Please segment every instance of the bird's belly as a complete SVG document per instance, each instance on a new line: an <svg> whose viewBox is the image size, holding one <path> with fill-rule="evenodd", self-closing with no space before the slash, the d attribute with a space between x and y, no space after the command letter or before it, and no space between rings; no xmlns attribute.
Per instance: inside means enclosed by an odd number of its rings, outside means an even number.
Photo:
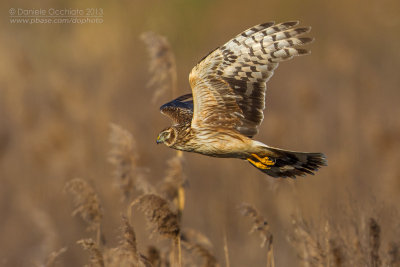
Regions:
<svg viewBox="0 0 400 267"><path fill-rule="evenodd" d="M215 157L228 158L246 158L249 153L251 139L243 136L239 136L223 134L217 134L207 138L203 138L196 140L197 145L193 152Z"/></svg>

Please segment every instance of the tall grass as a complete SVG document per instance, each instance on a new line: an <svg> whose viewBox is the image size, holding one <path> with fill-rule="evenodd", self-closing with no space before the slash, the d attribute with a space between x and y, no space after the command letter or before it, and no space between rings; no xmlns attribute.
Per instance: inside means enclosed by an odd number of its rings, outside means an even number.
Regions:
<svg viewBox="0 0 400 267"><path fill-rule="evenodd" d="M89 238L78 241L84 249L90 252L90 265L95 266L200 266L208 267L219 266L218 259L212 251L212 246L208 238L195 229L186 229L183 225L186 179L182 163L183 155L179 151L175 156L168 160L164 178L156 185L152 185L144 174L143 169L138 165L139 157L133 135L119 125L111 124L110 142L112 146L109 156L109 162L114 166L114 176L121 190L124 201L130 201L122 223L122 235L119 247L109 248L100 246L99 234L96 242ZM390 242L390 249L385 253L381 251L381 228L376 219L371 217L366 225L354 218L345 223L353 226L352 235L346 235L341 225L331 218L325 219L323 225L319 227L308 221L300 214L292 215L292 228L287 230L288 240L296 251L303 266L384 266L394 266L399 263L398 248L395 242ZM150 69L153 76L152 85L166 84L155 92L154 100L167 89L174 90L174 81L168 85L167 79L171 75L176 77L175 59L165 38L153 33L148 33L142 36L148 47L151 57ZM80 214L89 226L89 229L100 229L102 214L98 196L84 180L76 179L67 183L66 190L74 194L76 210L72 214ZM272 232L268 222L253 205L242 203L239 208L241 214L252 219L251 232L258 232L261 238L261 246L266 248L265 266L276 267ZM132 224L133 218L141 216L145 216L150 226L149 237L157 235L171 241L169 245L160 247L156 244L149 245L145 254L138 250L137 240ZM224 246L226 267L230 267L228 243L225 235Z"/></svg>
<svg viewBox="0 0 400 267"><path fill-rule="evenodd" d="M400 60L398 56L399 36L395 34L398 24L398 1L388 0L366 4L361 0L324 3L320 1L263 1L243 6L243 2L223 0L217 3L206 1L145 2L104 2L105 23L101 25L17 25L2 21L0 57L0 266L178 266L266 266L273 257L275 266L400 266L400 242L398 204L400 200L399 135L399 76ZM295 18L313 27L312 55L280 66L268 84L265 118L257 138L273 146L325 152L331 160L330 166L313 176L290 181L263 176L240 161L208 158L192 154L181 154L154 144L155 134L171 122L158 113L158 106L176 96L191 92L186 76L197 61L214 48L247 27L270 20L281 21ZM160 235L157 222L147 219L146 213L152 213L151 206L142 211L139 203L147 194L161 198L178 222L179 235ZM153 50L151 57L146 56L147 45L137 37L148 28L166 34L171 42L157 34L145 36ZM256 208L260 219L249 214L243 218L237 208L242 201ZM16 8L14 1L4 0L3 7ZM266 245L260 249L260 234L266 235ZM38 1L35 7L48 8L48 3ZM67 0L62 6L73 8L74 4ZM128 213L130 203L136 203Z"/></svg>

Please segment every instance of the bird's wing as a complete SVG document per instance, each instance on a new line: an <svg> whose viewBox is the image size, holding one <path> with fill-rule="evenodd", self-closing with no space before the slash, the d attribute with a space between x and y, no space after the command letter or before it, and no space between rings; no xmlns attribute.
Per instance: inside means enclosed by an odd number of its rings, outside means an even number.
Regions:
<svg viewBox="0 0 400 267"><path fill-rule="evenodd" d="M160 109L161 113L169 117L173 120L174 124L190 124L192 120L193 114L193 105L192 94L186 94L175 99L161 106Z"/></svg>
<svg viewBox="0 0 400 267"><path fill-rule="evenodd" d="M213 51L199 62L192 70L189 76L189 81L193 92L194 112L192 123L192 128L218 127L234 129L247 136L252 137L258 132L257 128L261 123L264 116L266 83L273 74L280 61L288 60L299 55L308 54L307 50L294 47L311 42L313 38L297 37L310 31L310 27L304 27L292 28L299 23L295 21L276 24L270 22L257 25L241 33L222 46Z"/></svg>

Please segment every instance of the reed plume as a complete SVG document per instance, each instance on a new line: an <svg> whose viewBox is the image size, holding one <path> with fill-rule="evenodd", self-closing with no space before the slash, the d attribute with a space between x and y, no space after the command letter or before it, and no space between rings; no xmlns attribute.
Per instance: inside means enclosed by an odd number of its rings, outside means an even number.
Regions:
<svg viewBox="0 0 400 267"><path fill-rule="evenodd" d="M45 267L50 267L55 266L55 264L58 258L67 251L67 247L64 247L60 249L49 254L46 260L44 265L41 265Z"/></svg>
<svg viewBox="0 0 400 267"><path fill-rule="evenodd" d="M138 251L136 240L136 236L133 228L126 217L122 217L122 225L121 229L122 235L120 239L119 245L115 248L107 249L104 254L104 259L106 267L118 267L122 266L137 267L148 267L152 266L150 262Z"/></svg>
<svg viewBox="0 0 400 267"><path fill-rule="evenodd" d="M370 262L372 267L376 267L381 266L381 262L379 254L380 243L381 229L379 225L375 219L370 217L369 222L369 236L370 256Z"/></svg>
<svg viewBox="0 0 400 267"><path fill-rule="evenodd" d="M128 210L128 215L131 219L131 211L133 207L137 207L141 211L144 213L148 220L154 227L153 233L156 232L161 236L168 238L172 241L173 249L173 261L176 265L180 267L182 258L181 249L180 229L180 225L179 221L178 214L171 209L169 204L167 200L155 194L147 194L140 197L131 203Z"/></svg>
<svg viewBox="0 0 400 267"><path fill-rule="evenodd" d="M131 203L129 210L133 207L137 207L141 211L144 213L148 221L155 226L154 232L158 232L162 236L169 238L175 239L179 235L180 231L180 226L178 220L177 214L171 210L168 202L163 198L157 195L153 194L147 194L140 197ZM130 214L130 212L127 213Z"/></svg>
<svg viewBox="0 0 400 267"><path fill-rule="evenodd" d="M73 195L73 200L75 208L72 214L74 216L79 214L82 219L88 224L88 230L92 231L93 230L97 231L97 239L99 243L100 237L100 229L101 223L103 216L103 212L101 204L98 196L93 188L84 180L76 178L67 182L65 186L65 191L66 191Z"/></svg>
<svg viewBox="0 0 400 267"><path fill-rule="evenodd" d="M162 259L159 251L156 247L151 245L151 246L148 247L147 252L147 258L150 263L153 267L161 267L162 263Z"/></svg>
<svg viewBox="0 0 400 267"><path fill-rule="evenodd" d="M298 252L298 255L305 265L306 266L321 266L326 265L326 251L322 243L316 235L315 237L315 233L318 233L318 229L316 232L316 227L310 227L308 223L304 220L302 216L298 215L298 216L292 218L293 235L288 238L293 247L295 247Z"/></svg>
<svg viewBox="0 0 400 267"><path fill-rule="evenodd" d="M208 238L199 232L193 229L184 229L181 234L181 238L183 246L190 252L195 255L200 257L203 261L202 267L216 267L220 266L215 256L210 249L212 245Z"/></svg>
<svg viewBox="0 0 400 267"><path fill-rule="evenodd" d="M90 239L82 239L76 242L79 244L84 248L82 249L89 251L90 255L90 260L89 265L85 265L91 267L104 267L105 265L103 257L103 254L98 245L93 239L89 238Z"/></svg>
<svg viewBox="0 0 400 267"><path fill-rule="evenodd" d="M127 130L116 124L110 124L111 131L110 132L109 142L111 143L112 147L109 153L108 160L114 167L114 176L122 192L124 200L130 199L134 194L135 190L145 193L153 192L154 188L145 178L143 169L138 167L137 162L138 158L138 154L135 141L131 133Z"/></svg>
<svg viewBox="0 0 400 267"><path fill-rule="evenodd" d="M399 241L396 242L392 241L389 245L388 247L386 263L385 265L390 266L400 266L400 249Z"/></svg>
<svg viewBox="0 0 400 267"><path fill-rule="evenodd" d="M149 70L151 74L151 78L148 84L149 87L156 87L152 100L153 103L157 101L160 96L170 90L172 92L172 96L175 96L177 92L177 73L176 69L175 58L171 48L166 38L165 37L152 32L146 32L141 35L141 39L146 45L150 59Z"/></svg>
<svg viewBox="0 0 400 267"><path fill-rule="evenodd" d="M186 186L187 182L186 178L184 174L182 165L183 157L182 153L178 153L172 158L167 161L168 167L166 176L158 187L158 191L162 196L176 207L177 211L178 220L180 221L182 216L183 211L185 202L184 187Z"/></svg>
<svg viewBox="0 0 400 267"><path fill-rule="evenodd" d="M275 266L273 248L273 236L269 228L270 228L268 223L263 216L259 213L257 209L251 205L246 203L242 203L240 207L239 207L242 214L244 216L250 217L253 221L253 226L250 232L254 232L257 231L262 239L261 246L263 248L266 244L267 250L267 266L273 267Z"/></svg>

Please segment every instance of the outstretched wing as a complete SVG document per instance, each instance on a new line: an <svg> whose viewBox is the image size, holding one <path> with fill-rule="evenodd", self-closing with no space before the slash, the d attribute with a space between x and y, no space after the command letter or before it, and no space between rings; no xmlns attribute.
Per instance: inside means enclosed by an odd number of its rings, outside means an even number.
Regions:
<svg viewBox="0 0 400 267"><path fill-rule="evenodd" d="M169 117L173 120L174 124L190 124L192 120L193 114L193 105L192 94L186 94L175 99L161 106L160 109L161 113Z"/></svg>
<svg viewBox="0 0 400 267"><path fill-rule="evenodd" d="M192 128L203 128L216 127L234 129L247 136L254 136L258 131L257 127L261 124L264 116L266 83L273 74L279 62L290 59L299 55L308 54L307 50L293 47L311 42L313 38L297 37L310 31L310 27L292 28L299 23L296 21L277 24L270 22L257 25L243 32L222 46L216 49L198 63L192 70L189 76L190 84L192 88L194 103L194 113L192 123Z"/></svg>

